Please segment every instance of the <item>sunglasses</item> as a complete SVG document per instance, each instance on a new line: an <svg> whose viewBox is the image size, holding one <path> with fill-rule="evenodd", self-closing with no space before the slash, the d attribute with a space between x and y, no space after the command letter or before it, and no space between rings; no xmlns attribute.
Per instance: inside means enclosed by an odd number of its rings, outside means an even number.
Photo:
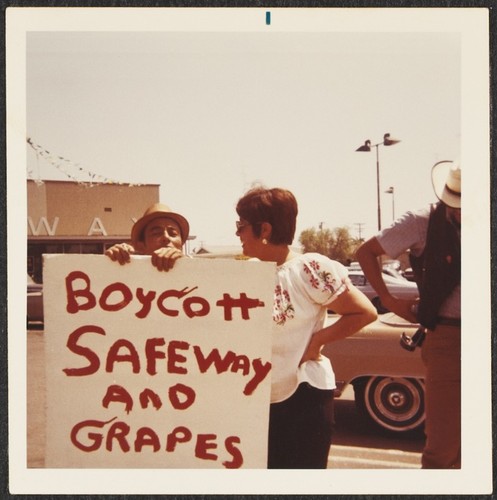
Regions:
<svg viewBox="0 0 497 500"><path fill-rule="evenodd" d="M244 228L253 224L249 223L250 222L243 222L238 220L238 221L235 222L237 231L239 231Z"/></svg>

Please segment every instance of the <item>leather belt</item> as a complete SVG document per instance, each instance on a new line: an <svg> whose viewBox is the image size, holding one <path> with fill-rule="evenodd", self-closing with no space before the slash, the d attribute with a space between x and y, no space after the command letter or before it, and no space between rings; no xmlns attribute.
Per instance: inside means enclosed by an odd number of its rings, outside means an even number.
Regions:
<svg viewBox="0 0 497 500"><path fill-rule="evenodd" d="M438 317L437 320L437 325L449 326L460 327L461 325L461 320L458 318L452 318Z"/></svg>

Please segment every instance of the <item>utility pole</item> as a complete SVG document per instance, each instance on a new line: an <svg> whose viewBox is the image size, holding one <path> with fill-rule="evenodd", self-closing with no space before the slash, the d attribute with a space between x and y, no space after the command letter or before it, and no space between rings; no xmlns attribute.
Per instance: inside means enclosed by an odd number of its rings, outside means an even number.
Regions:
<svg viewBox="0 0 497 500"><path fill-rule="evenodd" d="M355 226L358 226L359 240L362 240L362 229L365 224L363 223L354 223Z"/></svg>

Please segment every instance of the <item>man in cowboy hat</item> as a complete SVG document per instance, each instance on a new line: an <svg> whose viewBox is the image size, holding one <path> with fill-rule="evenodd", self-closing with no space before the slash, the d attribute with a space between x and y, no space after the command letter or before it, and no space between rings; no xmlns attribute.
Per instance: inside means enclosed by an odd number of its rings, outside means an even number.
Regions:
<svg viewBox="0 0 497 500"><path fill-rule="evenodd" d="M425 406L426 416L425 427L426 441L422 457L422 467L428 469L460 468L461 458L461 413L460 354L461 312L460 288L461 260L460 232L461 228L461 169L458 163L449 160L436 163L432 170L432 180L435 193L439 201L425 210L406 213L389 227L364 243L357 251L357 258L367 278L378 294L383 305L389 310L413 323L419 323L422 328L422 358L426 368L425 383ZM378 258L385 255L395 258L409 249L411 263L420 294L419 301L399 299L390 294L384 282Z"/></svg>
<svg viewBox="0 0 497 500"><path fill-rule="evenodd" d="M150 255L152 264L160 271L167 271L173 267L176 260L184 256L182 249L189 233L189 224L185 217L170 210L168 206L160 203L156 203L147 209L142 217L133 225L131 233L131 245L126 243L115 244L104 253L114 261L118 261L121 265L130 262L130 254Z"/></svg>

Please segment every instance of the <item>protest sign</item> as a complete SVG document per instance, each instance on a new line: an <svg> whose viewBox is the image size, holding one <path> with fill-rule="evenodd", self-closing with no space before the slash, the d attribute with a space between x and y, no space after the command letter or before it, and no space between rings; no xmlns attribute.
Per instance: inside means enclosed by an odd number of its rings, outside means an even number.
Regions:
<svg viewBox="0 0 497 500"><path fill-rule="evenodd" d="M150 257L133 257L131 263L121 266L104 256L90 255L45 255L44 259L47 398L46 466L70 468L266 468L271 357L271 333L275 264L249 261L180 259L169 272L160 272L151 265Z"/></svg>

